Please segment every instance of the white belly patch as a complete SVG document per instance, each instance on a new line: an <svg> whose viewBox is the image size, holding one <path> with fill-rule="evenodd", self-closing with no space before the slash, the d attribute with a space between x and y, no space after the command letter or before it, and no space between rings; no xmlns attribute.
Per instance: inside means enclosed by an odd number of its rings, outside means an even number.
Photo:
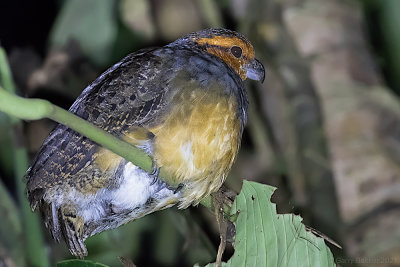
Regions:
<svg viewBox="0 0 400 267"><path fill-rule="evenodd" d="M124 167L121 183L118 188L110 189L100 189L95 195L83 197L87 199L79 212L79 214L84 218L85 222L98 221L108 218L110 211L106 211L111 207L113 216L119 216L120 213L125 215L111 228L116 227L120 225L143 216L159 209L167 208L178 202L181 192L174 193L174 190L166 187L166 184L159 180L154 181L153 177L138 167L129 162Z"/></svg>

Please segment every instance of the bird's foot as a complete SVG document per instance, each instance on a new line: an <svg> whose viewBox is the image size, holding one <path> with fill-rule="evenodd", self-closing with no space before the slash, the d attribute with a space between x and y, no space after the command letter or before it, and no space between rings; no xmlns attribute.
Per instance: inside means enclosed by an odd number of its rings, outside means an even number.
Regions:
<svg viewBox="0 0 400 267"><path fill-rule="evenodd" d="M218 249L216 261L216 266L218 267L222 266L222 256L226 246L226 243L233 243L233 237L235 234L235 227L233 223L226 217L224 209L225 206L232 207L233 203L234 196L237 196L231 191L227 191L222 186L218 191L212 194L211 195L212 202L214 209L215 214L219 228L220 236L220 243Z"/></svg>
<svg viewBox="0 0 400 267"><path fill-rule="evenodd" d="M62 231L70 251L72 255L82 258L88 254L87 249L84 243L84 239L83 235L84 231L84 225L85 227L84 221L82 217L77 215L75 210L71 207L67 206L60 209L62 224Z"/></svg>
<svg viewBox="0 0 400 267"><path fill-rule="evenodd" d="M216 267L220 267L222 263L222 256L226 246L227 221L227 220L224 216L223 204L221 200L222 193L219 190L211 195L212 200L215 214L219 228L220 236L220 243L218 249L216 261Z"/></svg>
<svg viewBox="0 0 400 267"><path fill-rule="evenodd" d="M167 185L167 189L171 190L172 192L172 189L174 194L175 194L179 192L184 186L183 182L182 184L181 182L180 185L179 183L177 187L176 187L169 185Z"/></svg>
<svg viewBox="0 0 400 267"><path fill-rule="evenodd" d="M160 171L160 167L157 166L156 163L153 162L152 168L152 172L149 174L153 179L151 183L151 185L154 185L158 180Z"/></svg>

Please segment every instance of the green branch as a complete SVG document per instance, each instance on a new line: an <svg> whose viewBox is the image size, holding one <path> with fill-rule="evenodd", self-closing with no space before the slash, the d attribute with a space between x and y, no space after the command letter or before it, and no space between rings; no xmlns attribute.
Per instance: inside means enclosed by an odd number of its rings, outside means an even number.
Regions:
<svg viewBox="0 0 400 267"><path fill-rule="evenodd" d="M146 171L151 171L152 167L152 160L145 152L134 146L114 136L98 127L67 111L52 104L48 101L39 99L27 99L11 94L0 88L0 110L10 115L26 120L35 120L47 118L58 122L89 138L97 143L138 166Z"/></svg>
<svg viewBox="0 0 400 267"><path fill-rule="evenodd" d="M47 118L58 122L89 138L97 143L131 162L149 173L152 169L152 159L146 152L114 136L100 128L95 126L87 121L67 111L52 104L48 101L40 99L28 99L17 96L6 91L0 87L0 110L12 116L26 120L35 120ZM208 208L212 208L210 198L206 198L201 203ZM160 175L160 179L165 180L170 180L165 172L161 167Z"/></svg>

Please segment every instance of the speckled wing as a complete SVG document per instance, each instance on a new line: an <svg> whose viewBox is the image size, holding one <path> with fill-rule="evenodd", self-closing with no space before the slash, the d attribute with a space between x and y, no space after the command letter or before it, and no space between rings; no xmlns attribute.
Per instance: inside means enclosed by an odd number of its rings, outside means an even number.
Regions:
<svg viewBox="0 0 400 267"><path fill-rule="evenodd" d="M120 136L126 131L133 127L139 127L157 123L158 114L168 105L170 98L169 82L175 76L173 62L170 57L174 54L170 48L159 48L139 52L129 55L109 69L84 90L81 95L70 108L71 112L115 135ZM102 173L91 164L95 158L98 147L94 142L63 125L58 125L45 141L31 167L26 174L28 196L34 209L47 189L62 184L90 192L108 184L109 177Z"/></svg>

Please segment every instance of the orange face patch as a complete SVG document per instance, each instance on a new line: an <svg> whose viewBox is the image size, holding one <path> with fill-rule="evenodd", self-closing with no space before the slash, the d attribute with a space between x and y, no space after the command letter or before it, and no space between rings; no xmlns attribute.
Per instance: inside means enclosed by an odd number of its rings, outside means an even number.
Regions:
<svg viewBox="0 0 400 267"><path fill-rule="evenodd" d="M210 38L199 38L194 41L199 44L206 47L207 52L216 56L220 58L230 66L238 73L242 80L246 80L246 71L242 67L250 61L254 59L254 51L253 47L249 42L236 37L214 36ZM243 54L238 58L231 52L231 48L236 46L241 48Z"/></svg>

